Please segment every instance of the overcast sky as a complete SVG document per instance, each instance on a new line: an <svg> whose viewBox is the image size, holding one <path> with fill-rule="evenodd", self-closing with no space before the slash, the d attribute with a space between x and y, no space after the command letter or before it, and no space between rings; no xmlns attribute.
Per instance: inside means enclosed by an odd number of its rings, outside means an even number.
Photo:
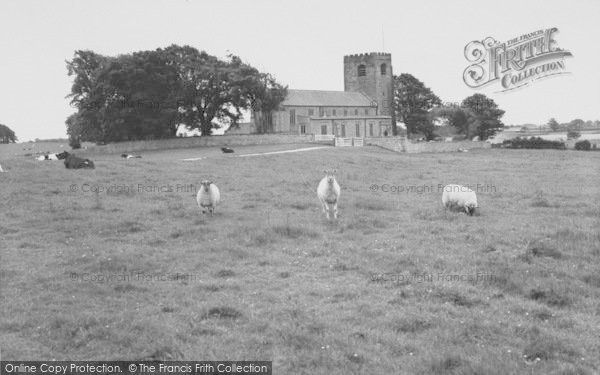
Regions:
<svg viewBox="0 0 600 375"><path fill-rule="evenodd" d="M588 120L600 119L600 28L598 24L599 0L409 1L384 1L372 0L330 1L322 0L300 1L253 0L223 1L174 0L168 1L56 1L0 0L0 123L11 127L21 140L66 137L65 118L74 111L64 97L69 93L72 80L67 74L64 60L70 60L77 49L89 49L104 55L114 55L165 47L171 44L187 44L217 56L224 56L230 51L261 70L271 73L281 82L295 89L343 90L343 55L378 51L391 52L394 74L410 73L425 83L444 101L457 102L478 91L492 98L506 111L504 123L544 123L552 116L562 123L577 118ZM573 53L573 57L565 60L568 74L540 80L522 89L501 93L497 84L478 90L471 89L463 82L462 73L469 64L464 56L464 46L470 42L491 36L502 42L538 30L553 27L560 29L556 39L558 46Z"/></svg>

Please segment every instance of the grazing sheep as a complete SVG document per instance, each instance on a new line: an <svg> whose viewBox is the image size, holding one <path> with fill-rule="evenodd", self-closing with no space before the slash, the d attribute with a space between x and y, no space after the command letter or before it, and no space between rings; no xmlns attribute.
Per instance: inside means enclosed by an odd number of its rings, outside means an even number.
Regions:
<svg viewBox="0 0 600 375"><path fill-rule="evenodd" d="M446 210L447 209L465 211L468 215L472 216L478 206L477 200L475 192L468 188L460 185L450 184L443 187L442 202Z"/></svg>
<svg viewBox="0 0 600 375"><path fill-rule="evenodd" d="M234 153L234 150L230 148L224 147L220 149L223 151L221 152L226 153Z"/></svg>
<svg viewBox="0 0 600 375"><path fill-rule="evenodd" d="M326 175L320 182L318 186L317 191L318 197L321 203L323 208L323 212L325 213L328 220L330 220L332 215L334 219L337 219L337 204L339 200L340 192L340 187L335 178L336 170L323 170Z"/></svg>
<svg viewBox="0 0 600 375"><path fill-rule="evenodd" d="M212 216L216 207L220 201L220 192L218 188L212 181L205 180L201 182L201 187L197 194L197 202L198 206L202 209L202 213L205 215L207 208Z"/></svg>

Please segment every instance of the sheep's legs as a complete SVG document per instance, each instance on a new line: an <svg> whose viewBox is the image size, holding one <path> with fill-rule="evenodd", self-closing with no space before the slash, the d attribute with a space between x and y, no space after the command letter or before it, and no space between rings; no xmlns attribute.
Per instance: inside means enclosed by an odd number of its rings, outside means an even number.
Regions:
<svg viewBox="0 0 600 375"><path fill-rule="evenodd" d="M328 208L326 203L322 200L321 201L322 206L323 210L323 213L327 214Z"/></svg>
<svg viewBox="0 0 600 375"><path fill-rule="evenodd" d="M334 203L332 206L334 219L337 219L338 218L338 214L337 203Z"/></svg>

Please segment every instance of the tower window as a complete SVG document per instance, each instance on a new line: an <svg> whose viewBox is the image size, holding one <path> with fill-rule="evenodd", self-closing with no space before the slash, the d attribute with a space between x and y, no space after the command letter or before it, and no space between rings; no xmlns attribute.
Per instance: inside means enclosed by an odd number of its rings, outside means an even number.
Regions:
<svg viewBox="0 0 600 375"><path fill-rule="evenodd" d="M359 114L359 110L357 109L355 109L355 115L358 115Z"/></svg>
<svg viewBox="0 0 600 375"><path fill-rule="evenodd" d="M366 76L366 66L363 64L362 64L358 66L358 76Z"/></svg>
<svg viewBox="0 0 600 375"><path fill-rule="evenodd" d="M355 132L357 137L360 137L360 123L357 122L355 125Z"/></svg>
<svg viewBox="0 0 600 375"><path fill-rule="evenodd" d="M296 124L296 114L295 109L290 109L290 124Z"/></svg>
<svg viewBox="0 0 600 375"><path fill-rule="evenodd" d="M313 109L309 109L308 111L308 115L311 116L315 115L314 114L314 110Z"/></svg>
<svg viewBox="0 0 600 375"><path fill-rule="evenodd" d="M347 116L348 114L348 110L346 109L344 109L344 116Z"/></svg>
<svg viewBox="0 0 600 375"><path fill-rule="evenodd" d="M382 63L380 67L381 75L386 75L387 73L387 66L385 63L383 65Z"/></svg>
<svg viewBox="0 0 600 375"><path fill-rule="evenodd" d="M336 116L336 109L333 109L332 111L332 115L335 116Z"/></svg>

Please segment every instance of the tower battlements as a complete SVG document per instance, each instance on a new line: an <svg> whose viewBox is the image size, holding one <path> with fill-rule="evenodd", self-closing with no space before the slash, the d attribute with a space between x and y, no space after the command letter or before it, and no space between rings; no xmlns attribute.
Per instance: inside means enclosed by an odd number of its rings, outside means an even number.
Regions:
<svg viewBox="0 0 600 375"><path fill-rule="evenodd" d="M377 52L372 52L368 53L364 53L347 55L344 56L344 60L348 59L357 58L363 58L373 56L383 56L392 58L391 57L391 53Z"/></svg>

